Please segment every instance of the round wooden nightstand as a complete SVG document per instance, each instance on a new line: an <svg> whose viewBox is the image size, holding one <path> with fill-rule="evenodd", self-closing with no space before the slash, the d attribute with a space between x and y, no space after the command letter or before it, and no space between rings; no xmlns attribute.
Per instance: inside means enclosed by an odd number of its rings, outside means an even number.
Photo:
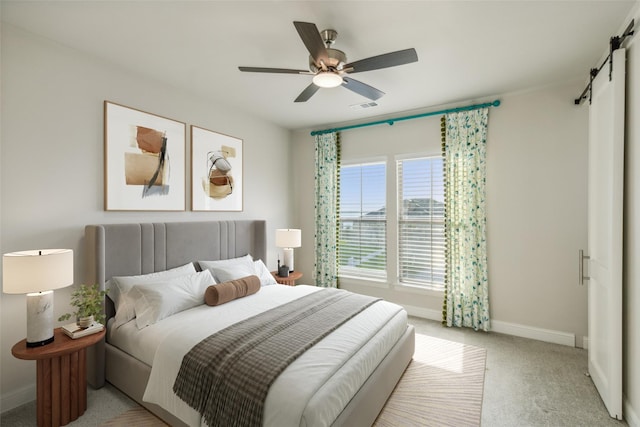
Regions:
<svg viewBox="0 0 640 427"><path fill-rule="evenodd" d="M56 328L54 332L54 341L50 344L39 347L26 347L26 339L15 344L11 351L14 357L25 360L37 360L37 423L39 427L49 426L56 427L67 424L76 419L85 412L87 406L86 367L86 349L100 341L105 336L105 330L73 340L64 333L61 328Z"/></svg>
<svg viewBox="0 0 640 427"><path fill-rule="evenodd" d="M285 277L282 277L278 276L276 271L271 272L271 273L274 277L276 281L280 284L292 286L296 286L296 280L300 279L303 275L301 272L295 271L289 273L289 276Z"/></svg>

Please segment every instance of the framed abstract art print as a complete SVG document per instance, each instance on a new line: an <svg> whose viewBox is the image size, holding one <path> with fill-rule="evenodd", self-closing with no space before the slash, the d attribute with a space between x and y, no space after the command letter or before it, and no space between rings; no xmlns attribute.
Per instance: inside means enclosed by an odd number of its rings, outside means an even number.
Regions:
<svg viewBox="0 0 640 427"><path fill-rule="evenodd" d="M243 211L243 140L208 130L195 126L191 126L191 159L192 211Z"/></svg>
<svg viewBox="0 0 640 427"><path fill-rule="evenodd" d="M104 106L104 158L105 180L105 210L128 211L184 211L186 203L185 153L186 149L186 124L156 115L105 101Z"/></svg>

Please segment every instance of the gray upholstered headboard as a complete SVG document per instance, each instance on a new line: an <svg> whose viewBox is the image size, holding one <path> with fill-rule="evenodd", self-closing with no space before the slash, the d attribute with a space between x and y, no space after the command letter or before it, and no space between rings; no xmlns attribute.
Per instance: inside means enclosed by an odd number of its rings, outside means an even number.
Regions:
<svg viewBox="0 0 640 427"><path fill-rule="evenodd" d="M266 264L266 220L239 220L235 221L184 222L92 225L85 226L85 233L88 265L86 283L97 283L104 289L105 282L113 276L123 276L144 274L169 269L194 261L226 259L250 254L256 259L262 259ZM112 303L107 301L106 312L109 319L114 313Z"/></svg>
<svg viewBox="0 0 640 427"><path fill-rule="evenodd" d="M262 259L266 264L266 220L239 220L232 221L186 222L89 225L85 227L85 239L87 266L86 283L98 283L101 289L105 289L105 282L113 276L123 276L144 274L168 269L200 260L211 260L226 259L250 254L256 259ZM105 382L105 340L88 349L87 382L96 388L102 387ZM111 299L105 298L105 311L108 319L116 313Z"/></svg>

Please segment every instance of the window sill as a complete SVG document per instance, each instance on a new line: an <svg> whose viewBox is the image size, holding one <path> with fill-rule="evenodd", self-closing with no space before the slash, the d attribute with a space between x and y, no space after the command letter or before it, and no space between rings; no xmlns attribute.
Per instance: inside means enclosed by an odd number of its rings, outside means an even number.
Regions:
<svg viewBox="0 0 640 427"><path fill-rule="evenodd" d="M341 285L352 286L360 286L383 289L388 289L399 292L406 293L416 294L441 298L445 292L441 290L431 289L426 287L400 283L392 284L385 280L378 279L357 277L353 276L339 276L339 282Z"/></svg>
<svg viewBox="0 0 640 427"><path fill-rule="evenodd" d="M369 278L363 279L362 277L348 276L339 276L339 284L352 285L365 286L386 289L390 289L390 284L385 280Z"/></svg>
<svg viewBox="0 0 640 427"><path fill-rule="evenodd" d="M392 288L396 291L410 293L424 295L439 297L443 297L444 291L442 290L438 290L421 286L400 283L396 283Z"/></svg>

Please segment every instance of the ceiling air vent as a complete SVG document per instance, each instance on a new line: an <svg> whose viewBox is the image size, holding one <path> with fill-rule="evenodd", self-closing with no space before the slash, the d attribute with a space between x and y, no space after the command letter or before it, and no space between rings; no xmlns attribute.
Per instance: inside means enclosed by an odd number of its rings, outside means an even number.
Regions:
<svg viewBox="0 0 640 427"><path fill-rule="evenodd" d="M353 109L364 109L377 106L379 105L377 103L372 101L373 102L369 102L360 104L356 104L350 105L350 108Z"/></svg>

